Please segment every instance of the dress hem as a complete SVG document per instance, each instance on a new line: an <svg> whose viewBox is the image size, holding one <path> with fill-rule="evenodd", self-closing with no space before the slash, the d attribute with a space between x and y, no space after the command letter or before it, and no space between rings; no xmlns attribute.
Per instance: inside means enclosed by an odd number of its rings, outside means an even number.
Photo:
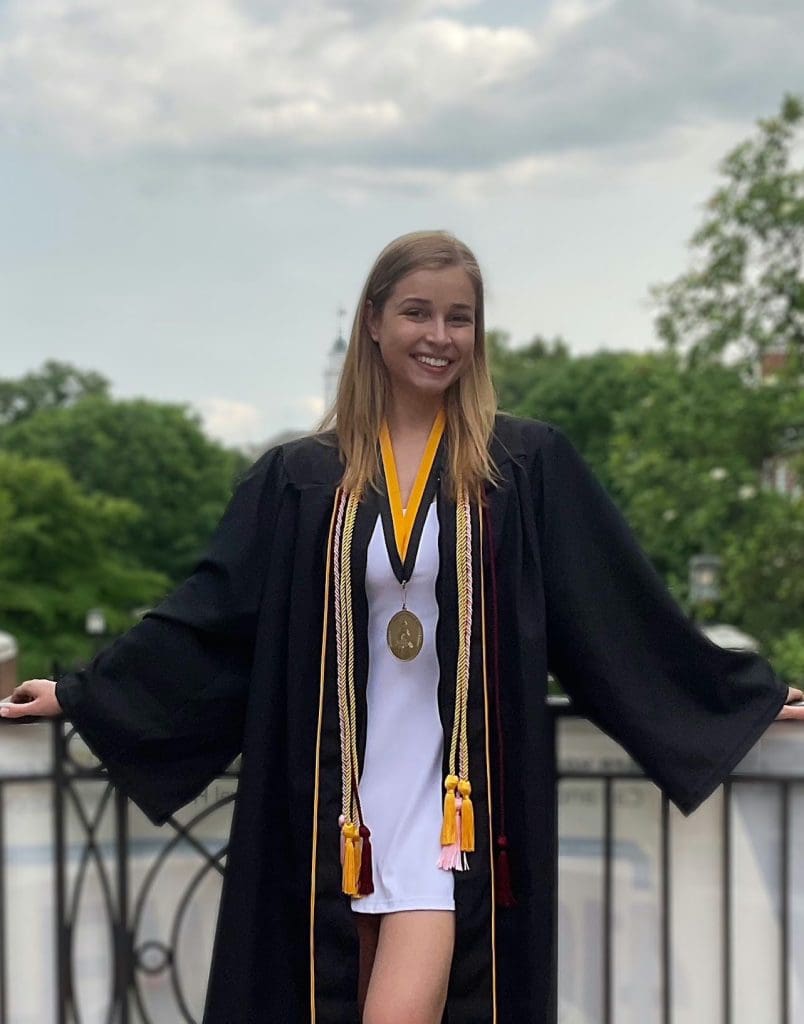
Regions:
<svg viewBox="0 0 804 1024"><path fill-rule="evenodd" d="M364 908L359 905L365 901L358 899L352 901L352 911L360 913L392 913L398 911L421 910L438 910L455 911L454 899L446 906L443 901L433 900L411 899L407 900L400 900L373 902Z"/></svg>

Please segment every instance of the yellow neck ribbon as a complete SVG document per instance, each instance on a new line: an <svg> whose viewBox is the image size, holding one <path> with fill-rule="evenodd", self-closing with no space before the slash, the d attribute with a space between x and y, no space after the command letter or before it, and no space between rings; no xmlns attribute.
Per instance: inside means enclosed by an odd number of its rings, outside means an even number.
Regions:
<svg viewBox="0 0 804 1024"><path fill-rule="evenodd" d="M403 512L397 468L387 421L383 421L380 431L380 447L396 544L400 559L404 563L408 546L424 491L432 469L436 453L444 431L446 418L442 407L438 412L430 432L407 505L407 509Z"/></svg>

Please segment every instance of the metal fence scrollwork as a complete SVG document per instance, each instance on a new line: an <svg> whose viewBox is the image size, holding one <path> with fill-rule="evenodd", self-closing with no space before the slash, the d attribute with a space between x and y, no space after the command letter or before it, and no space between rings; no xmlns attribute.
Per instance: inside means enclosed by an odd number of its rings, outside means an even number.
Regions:
<svg viewBox="0 0 804 1024"><path fill-rule="evenodd" d="M227 841L239 771L235 765L199 798L160 828L153 827L135 806L111 786L104 772L71 728L62 726L56 730L55 787L56 914L58 922L58 1024L128 1024L135 1021L144 1024L198 1023L201 1018L222 877L226 869ZM104 930L109 938L102 950Z"/></svg>

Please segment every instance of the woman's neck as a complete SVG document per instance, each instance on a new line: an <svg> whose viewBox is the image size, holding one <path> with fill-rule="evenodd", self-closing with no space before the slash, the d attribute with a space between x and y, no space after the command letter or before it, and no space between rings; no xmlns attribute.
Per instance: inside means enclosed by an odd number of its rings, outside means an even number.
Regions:
<svg viewBox="0 0 804 1024"><path fill-rule="evenodd" d="M428 437L438 412L442 405L441 396L436 396L435 401L430 395L417 400L403 399L392 396L386 414L390 434L394 438Z"/></svg>

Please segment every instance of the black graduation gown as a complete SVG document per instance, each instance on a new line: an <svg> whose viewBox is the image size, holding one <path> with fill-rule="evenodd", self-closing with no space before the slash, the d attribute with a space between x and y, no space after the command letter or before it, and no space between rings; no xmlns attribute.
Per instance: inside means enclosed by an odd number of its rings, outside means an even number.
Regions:
<svg viewBox="0 0 804 1024"><path fill-rule="evenodd" d="M328 614L326 657L322 659L325 565L334 493L342 471L335 447L311 436L270 450L246 474L193 575L84 671L60 679L56 694L73 723L122 789L158 824L195 796L242 751L243 756L204 1024L261 1024L265 1022L352 1024L356 1021L357 943L348 898L340 893L339 835L340 771L332 615ZM761 735L786 700L786 687L759 655L722 650L705 639L685 618L638 546L620 513L566 437L552 425L499 415L491 447L502 481L488 490L488 510L496 561L505 805L516 907L494 907L489 821L496 827L496 720L489 705L491 666L482 667L476 600L468 730L477 846L469 871L455 874L457 940L445 1018L449 1024L546 1024L555 1020L555 793L553 753L545 704L548 667L585 714L623 745L683 812L689 813L712 792ZM452 727L457 621L454 506L439 494L440 550L438 647L441 672L437 690L447 752ZM366 550L377 512L376 502L367 499L357 517L353 559L360 759L364 752L367 608L363 584Z"/></svg>

